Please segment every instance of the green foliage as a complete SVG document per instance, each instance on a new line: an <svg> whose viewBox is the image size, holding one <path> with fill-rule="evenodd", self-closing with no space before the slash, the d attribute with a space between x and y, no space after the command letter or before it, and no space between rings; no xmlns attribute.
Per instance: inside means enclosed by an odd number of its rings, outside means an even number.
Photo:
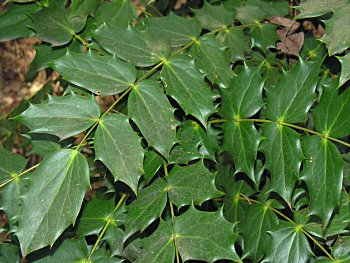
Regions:
<svg viewBox="0 0 350 263"><path fill-rule="evenodd" d="M292 10L287 1L252 0L190 1L180 7L173 1L140 1L138 6L130 0L71 0L16 0L7 2L7 10L0 14L0 41L33 36L43 41L36 46L36 56L29 69L27 79L33 79L39 70L57 71L64 93L53 96L49 85L0 121L0 207L8 217L3 229L5 242L0 244L0 262L141 262L181 262L192 261L215 262L350 262L350 143L350 94L349 90L350 4L349 0L327 1L306 0ZM277 50L276 41L282 40L288 49L291 44L280 35L284 29L268 22L270 16L283 16L292 19L295 10L301 11L296 17L315 24L324 23L326 34L319 39L305 33L304 46L297 58ZM11 152L15 145L26 149L24 156ZM293 42L293 36L287 33L286 38Z"/></svg>

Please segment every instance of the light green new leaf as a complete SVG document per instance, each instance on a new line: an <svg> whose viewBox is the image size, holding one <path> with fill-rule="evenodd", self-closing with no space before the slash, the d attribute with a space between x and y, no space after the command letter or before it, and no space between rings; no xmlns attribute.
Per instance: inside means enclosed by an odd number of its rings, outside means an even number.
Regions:
<svg viewBox="0 0 350 263"><path fill-rule="evenodd" d="M110 114L101 120L100 121L95 136L95 141L96 159L103 162L111 172L115 180L121 181L128 185L136 194L137 192L138 182L143 173L143 166L144 150L141 145L141 138L138 137L132 129L129 123L129 119L125 116L121 114Z"/></svg>
<svg viewBox="0 0 350 263"><path fill-rule="evenodd" d="M153 33L158 35L166 39L170 40L171 46L174 47L179 47L183 46L187 44L200 35L202 29L200 24L197 19L189 19L175 15L172 11L168 16L161 17L151 17L145 20L149 30Z"/></svg>
<svg viewBox="0 0 350 263"><path fill-rule="evenodd" d="M83 53L75 53L67 52L66 55L60 58L51 64L50 64L53 69L63 76L63 78L72 83L102 96L109 95L113 95L121 92L125 90L134 83L137 77L137 71L133 65L124 62L115 57L107 56L100 56L93 52Z"/></svg>
<svg viewBox="0 0 350 263"><path fill-rule="evenodd" d="M337 57L341 64L341 73L339 82L339 86L341 86L347 82L350 78L350 53L347 54L347 55L339 57Z"/></svg>
<svg viewBox="0 0 350 263"><path fill-rule="evenodd" d="M68 11L55 7L50 8L45 8L31 16L31 18L33 21L32 25L32 29L36 32L36 37L44 41L49 43L53 46L59 46L64 45L71 41L72 37L75 32L73 26L68 19Z"/></svg>
<svg viewBox="0 0 350 263"><path fill-rule="evenodd" d="M126 28L114 28L107 25L101 27L94 32L94 36L98 43L107 51L112 54L113 54L126 61L131 62L138 66L143 67L151 66L167 58L170 53L170 42L149 30L140 31L130 26Z"/></svg>
<svg viewBox="0 0 350 263"><path fill-rule="evenodd" d="M18 154L16 154L6 150L0 145L0 157L1 155L0 162L0 184L1 184L10 179L11 179L17 175L26 167L27 161L25 158Z"/></svg>
<svg viewBox="0 0 350 263"><path fill-rule="evenodd" d="M141 82L132 90L128 100L128 114L136 124L145 138L149 145L153 147L166 158L168 158L170 149L177 142L176 137L176 125L174 117L174 109L170 104L166 96L161 89L156 81L146 80Z"/></svg>
<svg viewBox="0 0 350 263"><path fill-rule="evenodd" d="M61 140L80 133L88 128L99 118L100 110L98 105L93 97L84 97L71 93L70 95L58 97L48 96L48 100L44 103L40 104L30 104L27 110L14 118L30 128L31 132L52 134L58 136Z"/></svg>
<svg viewBox="0 0 350 263"><path fill-rule="evenodd" d="M94 234L98 234L108 220L114 209L115 204L114 199L108 200L102 200L97 198L93 198L90 202L89 201L83 211L81 218L80 217L77 230L77 234L82 237Z"/></svg>
<svg viewBox="0 0 350 263"><path fill-rule="evenodd" d="M125 230L128 236L138 231L142 231L146 229L153 221L160 217L166 205L167 199L167 195L166 182L161 178L159 178L149 186L139 191L139 193L136 200L128 206L126 206L126 216L122 218L126 229Z"/></svg>
<svg viewBox="0 0 350 263"><path fill-rule="evenodd" d="M284 72L282 78L276 86L272 87L267 90L267 96L266 117L271 120L292 123L300 122L307 119L307 113L309 110L315 99L315 90L318 80L318 74L320 66L320 62L315 62L312 64L304 61L300 58L298 64L291 70L287 72Z"/></svg>
<svg viewBox="0 0 350 263"><path fill-rule="evenodd" d="M218 85L223 88L227 88L233 75L230 66L230 60L228 54L227 56L226 48L223 44L212 35L205 35L195 42L193 46L190 51L190 55L195 58L196 64L200 71L206 74L211 82Z"/></svg>
<svg viewBox="0 0 350 263"><path fill-rule="evenodd" d="M186 114L190 114L196 118L206 127L208 117L215 112L213 103L214 95L210 90L204 80L204 75L197 70L194 65L194 61L185 55L179 55L167 61L162 68L161 77L165 83L165 87L167 94L174 98L184 110Z"/></svg>
<svg viewBox="0 0 350 263"><path fill-rule="evenodd" d="M350 90L348 89L339 95L334 84L329 87L324 86L322 90L322 95L319 103L316 109L312 111L313 113L315 125L316 130L321 133L331 137L340 138L344 137L350 134L350 120L349 116L350 108Z"/></svg>
<svg viewBox="0 0 350 263"><path fill-rule="evenodd" d="M236 122L232 120L228 120L221 126L223 130L224 136L223 150L229 152L233 158L235 167L235 173L241 172L246 173L249 178L256 184L258 184L258 179L255 175L254 166L257 155L258 147L262 139L261 135L259 133L256 129L253 123L247 122Z"/></svg>
<svg viewBox="0 0 350 263"><path fill-rule="evenodd" d="M213 30L229 26L233 21L234 20L234 16L233 12L228 10L222 5L212 5L210 4L206 1L205 0L203 6L199 9L192 9L192 10L195 15L195 16L200 22L203 28L210 30Z"/></svg>
<svg viewBox="0 0 350 263"><path fill-rule="evenodd" d="M211 173L204 165L202 161L200 161L195 164L188 166L180 167L182 166L175 165L169 174L166 178L168 185L167 187L169 199L179 208L183 206L192 204L197 205L201 205L205 201L210 199L219 197L223 195L223 193L217 190L214 183L215 178L215 174Z"/></svg>
<svg viewBox="0 0 350 263"><path fill-rule="evenodd" d="M306 183L309 191L310 201L310 208L312 213L318 215L322 220L325 228L330 219L333 211L340 202L343 174L343 160L336 146L332 142L318 136L303 137L302 144L303 150L307 158L304 162L302 174L302 178Z"/></svg>
<svg viewBox="0 0 350 263"><path fill-rule="evenodd" d="M268 262L281 263L285 263L306 262L313 253L310 247L309 243L307 239L301 230L300 227L280 220L279 226L269 232L272 240L269 253L267 255L266 259Z"/></svg>
<svg viewBox="0 0 350 263"><path fill-rule="evenodd" d="M87 162L84 156L76 150L64 149L53 153L43 160L39 166L30 177L31 182L27 190L22 199L20 212L18 217L19 225L16 234L19 240L21 247L22 255L26 255L31 252L49 245L53 245L56 240L69 225L74 224L80 210L85 193L90 186L89 177L89 170Z"/></svg>
<svg viewBox="0 0 350 263"><path fill-rule="evenodd" d="M98 28L99 27L104 24L114 28L119 27L125 27L128 25L130 25L133 20L136 19L136 15L134 5L131 1L127 0L114 0L112 1L103 3L97 10L95 16L95 22Z"/></svg>
<svg viewBox="0 0 350 263"><path fill-rule="evenodd" d="M232 261L241 262L241 261L234 248L235 234L233 231L234 224L227 221L223 216L221 210L214 212L208 212L200 211L191 206L188 211L179 216L174 218L173 225L174 231L176 235L176 241L180 255L184 263L186 260L200 260L208 262L212 262L221 259L234 260Z"/></svg>
<svg viewBox="0 0 350 263"><path fill-rule="evenodd" d="M265 166L269 171L271 175L271 185L270 190L279 194L286 202L290 204L291 196L295 184L299 177L301 162L305 159L300 142L300 134L289 128L284 126L271 123L262 124L262 134L265 139L261 141L260 149L264 154L266 158Z"/></svg>
<svg viewBox="0 0 350 263"><path fill-rule="evenodd" d="M173 263L175 256L175 247L173 237L173 231L172 226L168 223L160 219L160 223L156 231L150 236L143 241L143 250L139 255L135 262L138 263L154 263L158 262L167 263Z"/></svg>
<svg viewBox="0 0 350 263"><path fill-rule="evenodd" d="M244 256L257 262L261 260L270 248L271 244L270 237L268 231L274 228L279 224L277 216L269 209L265 206L261 205L249 205L247 211L245 215L245 220L239 223L239 228L244 240Z"/></svg>

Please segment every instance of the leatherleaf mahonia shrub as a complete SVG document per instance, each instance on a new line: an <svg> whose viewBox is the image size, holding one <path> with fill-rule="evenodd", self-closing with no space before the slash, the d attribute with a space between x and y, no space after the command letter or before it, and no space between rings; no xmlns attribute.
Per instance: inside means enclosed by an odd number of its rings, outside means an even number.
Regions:
<svg viewBox="0 0 350 263"><path fill-rule="evenodd" d="M274 263L317 262L350 262L350 87L350 0L269 1L261 0L188 1L70 0L9 0L0 16L0 37L2 41L26 37L38 38L35 57L29 68L28 79L33 80L39 71L51 76L40 91L1 119L0 174L1 208L3 212L1 227L0 262L160 262L270 262ZM14 153L19 146L23 154Z"/></svg>

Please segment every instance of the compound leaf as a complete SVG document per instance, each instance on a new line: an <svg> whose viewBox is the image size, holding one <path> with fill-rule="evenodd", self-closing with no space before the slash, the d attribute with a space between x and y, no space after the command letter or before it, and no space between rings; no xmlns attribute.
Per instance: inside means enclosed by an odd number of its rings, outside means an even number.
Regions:
<svg viewBox="0 0 350 263"><path fill-rule="evenodd" d="M102 96L117 94L125 90L136 81L137 71L133 65L124 62L115 57L107 56L100 56L93 52L83 53L77 53L67 52L66 55L60 58L51 64L50 64L53 69L63 76L63 78L72 83Z"/></svg>
<svg viewBox="0 0 350 263"><path fill-rule="evenodd" d="M21 208L18 219L19 225L16 234L20 242L22 254L25 255L48 245L53 245L56 240L60 235L70 224L74 224L80 210L85 193L90 185L89 178L89 170L87 162L84 156L75 150L63 149L53 153L43 160L39 166L30 177L31 182L27 190L22 199Z"/></svg>
<svg viewBox="0 0 350 263"><path fill-rule="evenodd" d="M163 92L156 81L146 80L141 82L132 90L128 100L128 111L129 115L136 124L147 141L149 145L153 147L166 158L169 156L169 152L173 145L177 142L176 137L176 126L174 116L174 110Z"/></svg>
<svg viewBox="0 0 350 263"><path fill-rule="evenodd" d="M324 227L328 224L334 209L340 202L343 177L343 160L336 146L326 139L317 136L303 137L302 144L303 150L307 158L304 162L302 174L302 178L306 183L309 191L310 201L310 209L312 213L318 215L322 220Z"/></svg>
<svg viewBox="0 0 350 263"><path fill-rule="evenodd" d="M221 259L231 260L241 262L241 261L234 248L235 235L233 231L234 224L227 221L224 218L221 210L214 212L208 212L200 211L191 206L189 210L174 219L173 224L174 231L176 235L176 241L180 255L184 263L186 260L199 260L212 262Z"/></svg>
<svg viewBox="0 0 350 263"><path fill-rule="evenodd" d="M138 137L132 129L130 125L127 117L121 114L110 114L101 120L100 121L95 136L95 142L96 158L104 163L111 172L115 180L121 181L128 185L136 194L137 192L138 182L143 173L143 165L144 151L141 145L141 138Z"/></svg>
<svg viewBox="0 0 350 263"><path fill-rule="evenodd" d="M166 62L162 69L161 78L164 80L167 94L174 98L180 105L186 113L191 115L198 119L206 128L207 124L207 118L215 111L213 103L214 95L209 89L204 80L204 76L194 67L194 61L184 55L179 55L179 56L172 58Z"/></svg>
<svg viewBox="0 0 350 263"><path fill-rule="evenodd" d="M44 103L40 104L30 104L27 110L14 118L30 128L31 132L44 133L52 134L58 136L61 140L80 133L90 127L99 118L100 110L98 105L93 97L84 97L71 93L70 95L58 97L48 96L48 100Z"/></svg>
<svg viewBox="0 0 350 263"><path fill-rule="evenodd" d="M180 167L182 166L175 165L169 174L166 178L168 185L167 187L170 200L179 208L186 205L192 205L190 204L201 205L205 201L210 199L219 197L223 194L215 188L214 182L215 178L215 174L211 173L204 165L201 161L189 166Z"/></svg>

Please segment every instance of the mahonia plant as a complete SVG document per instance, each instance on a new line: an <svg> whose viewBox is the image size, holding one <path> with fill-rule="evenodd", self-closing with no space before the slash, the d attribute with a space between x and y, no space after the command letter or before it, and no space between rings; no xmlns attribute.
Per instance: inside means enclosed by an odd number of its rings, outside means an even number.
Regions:
<svg viewBox="0 0 350 263"><path fill-rule="evenodd" d="M350 39L349 0L306 0L291 7L291 1L243 0L203 1L59 0L10 0L0 18L0 37L2 41L33 36L41 41L36 46L36 56L29 68L28 77L33 79L39 70L56 71L62 78L53 80L64 88L64 94L53 96L50 82L34 97L21 103L15 111L1 120L0 173L1 209L7 214L7 224L3 226L0 253L0 262L183 262L187 261L222 262L350 262L350 157L349 153L350 117ZM304 21L326 28L324 36L318 39L303 27L281 34L287 25L268 22L271 17L288 20L297 25ZM40 156L40 162L33 162L10 151L17 136L31 149L30 156ZM277 48L276 41L288 49L294 33L302 35L302 48L298 57ZM112 101L107 108L102 103L107 97Z"/></svg>

